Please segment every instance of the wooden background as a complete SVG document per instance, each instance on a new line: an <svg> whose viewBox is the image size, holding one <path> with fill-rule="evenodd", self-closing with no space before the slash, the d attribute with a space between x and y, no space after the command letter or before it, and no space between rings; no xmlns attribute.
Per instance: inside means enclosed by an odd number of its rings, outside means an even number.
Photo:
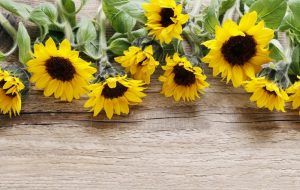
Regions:
<svg viewBox="0 0 300 190"><path fill-rule="evenodd" d="M250 95L245 93L242 89L235 89L216 78L212 78L210 70L206 69L208 80L211 86L200 100L192 103L176 103L171 99L166 98L160 94L161 83L157 80L160 72L153 77L153 82L147 91L148 95L140 106L132 107L130 115L126 116L115 117L110 121L105 118L103 113L98 117L94 118L82 108L86 98L70 103L61 102L53 98L45 98L40 91L31 90L30 95L24 103L22 116L11 119L5 116L0 115L0 189L111 189L166 189L170 190L210 189L300 189L300 119L296 111L287 109L287 113L271 113L266 110L256 108L254 104L249 102ZM90 16L95 12L97 1L91 0L82 13ZM43 1L22 1L35 6ZM12 63L17 58L9 58ZM6 44L2 41L2 46Z"/></svg>

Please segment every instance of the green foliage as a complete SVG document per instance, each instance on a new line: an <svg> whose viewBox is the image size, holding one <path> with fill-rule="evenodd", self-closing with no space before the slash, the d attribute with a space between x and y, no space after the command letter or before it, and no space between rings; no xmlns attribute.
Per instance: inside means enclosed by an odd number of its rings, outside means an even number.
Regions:
<svg viewBox="0 0 300 190"><path fill-rule="evenodd" d="M109 45L108 49L116 55L123 55L123 52L128 49L131 45L131 44L128 40L127 38L120 38L113 40Z"/></svg>
<svg viewBox="0 0 300 190"><path fill-rule="evenodd" d="M29 18L30 13L32 8L29 6L25 4L19 3L17 3L11 0L0 0L0 6L2 7L8 11L19 16L20 16L25 19Z"/></svg>
<svg viewBox="0 0 300 190"><path fill-rule="evenodd" d="M75 26L76 24L76 16L75 11L76 13L76 8L75 4L73 0L61 0L61 3L63 11L64 17L66 17L66 18L69 22L71 26Z"/></svg>
<svg viewBox="0 0 300 190"><path fill-rule="evenodd" d="M300 1L296 0L290 0L289 3L289 9L286 15L283 20L282 25L281 23L280 30L283 31L289 31L292 38L300 44L300 10Z"/></svg>
<svg viewBox="0 0 300 190"><path fill-rule="evenodd" d="M137 21L144 23L145 21L145 17L141 8L141 5L142 1L136 0L103 0L102 3L105 14L111 23L113 28L118 32L121 33L126 33L132 31L135 26Z"/></svg>
<svg viewBox="0 0 300 190"><path fill-rule="evenodd" d="M284 51L282 46L279 41L274 39L274 40L271 41L269 49L270 53L270 56L273 60L277 61L281 61L285 59L284 53L283 53Z"/></svg>
<svg viewBox="0 0 300 190"><path fill-rule="evenodd" d="M78 30L76 36L77 42L79 46L84 45L86 43L92 42L92 41L96 40L97 36L97 32L95 27L91 20L87 18L83 17L82 16L80 23L78 25Z"/></svg>
<svg viewBox="0 0 300 190"><path fill-rule="evenodd" d="M218 10L218 6L220 6L216 3L217 2L213 0L210 5L210 6L205 9L204 12L204 24L203 22L204 27L209 33L214 34L216 25L220 25L218 18L218 15L219 13L215 11Z"/></svg>
<svg viewBox="0 0 300 190"><path fill-rule="evenodd" d="M29 59L30 61L31 57L30 53L31 51L31 43L30 36L29 36L27 31L24 25L20 22L19 24L17 36L17 42L19 50L19 61L24 64L26 64Z"/></svg>
<svg viewBox="0 0 300 190"><path fill-rule="evenodd" d="M300 76L300 47L298 44L298 46L294 48L292 56L292 62L289 69L289 74L292 75L296 76Z"/></svg>
<svg viewBox="0 0 300 190"><path fill-rule="evenodd" d="M225 12L229 9L235 4L236 0L221 0L220 5L219 11L219 15L221 15L225 14Z"/></svg>
<svg viewBox="0 0 300 190"><path fill-rule="evenodd" d="M250 8L250 11L256 11L258 14L259 19L264 21L266 26L273 29L277 29L280 25L286 12L287 7L287 3L286 0L259 0L255 2L254 2Z"/></svg>

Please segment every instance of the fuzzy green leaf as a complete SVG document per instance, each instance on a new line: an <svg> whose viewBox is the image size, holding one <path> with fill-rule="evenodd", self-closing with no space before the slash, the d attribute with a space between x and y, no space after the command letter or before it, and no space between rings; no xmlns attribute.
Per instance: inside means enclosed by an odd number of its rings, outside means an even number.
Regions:
<svg viewBox="0 0 300 190"><path fill-rule="evenodd" d="M292 56L292 62L289 69L289 74L291 75L300 76L300 48L298 45L296 48L295 46Z"/></svg>
<svg viewBox="0 0 300 190"><path fill-rule="evenodd" d="M111 23L113 28L118 32L121 33L126 33L132 31L132 30L136 24L136 19L130 15L125 11L119 8L129 3L129 0L102 0L103 8L105 14Z"/></svg>
<svg viewBox="0 0 300 190"><path fill-rule="evenodd" d="M218 20L218 15L217 17L218 13L216 11L216 7L217 7L216 3L211 3L211 5L204 10L204 27L209 33L214 34L216 25L220 25L219 21Z"/></svg>
<svg viewBox="0 0 300 190"><path fill-rule="evenodd" d="M23 17L25 19L29 18L30 14L30 13L32 9L31 7L25 4L19 3L17 3L11 0L0 0L0 6L7 10L8 11L19 16Z"/></svg>
<svg viewBox="0 0 300 190"><path fill-rule="evenodd" d="M270 52L270 57L277 62L283 60L284 60L285 57L283 52L284 52L283 48L279 41L277 40L272 40L270 44L269 50Z"/></svg>
<svg viewBox="0 0 300 190"><path fill-rule="evenodd" d="M30 37L24 25L23 25L21 21L19 24L17 36L17 42L19 50L19 61L24 64L26 64L28 60L32 59L31 58L30 51L31 53L31 42Z"/></svg>
<svg viewBox="0 0 300 190"><path fill-rule="evenodd" d="M225 12L229 9L235 4L236 0L221 0L220 4L219 15L221 15L225 14Z"/></svg>
<svg viewBox="0 0 300 190"><path fill-rule="evenodd" d="M47 15L50 21L51 20L53 22L55 22L56 21L58 17L58 13L56 8L53 4L47 3L43 3L45 4L41 4L38 8L46 14L44 15Z"/></svg>
<svg viewBox="0 0 300 190"><path fill-rule="evenodd" d="M292 37L300 43L300 21L299 23L300 17L300 11L297 10L300 10L300 1L296 0L290 0L289 3L289 9L287 15L285 16L281 25L280 28L281 31L287 31L287 29L290 33L291 38Z"/></svg>
<svg viewBox="0 0 300 190"><path fill-rule="evenodd" d="M65 11L66 11L65 17L67 18L71 25L71 26L75 26L76 24L76 6L73 0L61 0L64 10Z"/></svg>
<svg viewBox="0 0 300 190"><path fill-rule="evenodd" d="M128 49L131 45L131 43L125 38L119 38L111 42L108 49L116 55L123 55L123 52Z"/></svg>
<svg viewBox="0 0 300 190"><path fill-rule="evenodd" d="M80 45L84 45L82 44L88 43L95 40L97 37L97 33L95 27L90 19L83 17L82 17L80 22L78 26L79 26L79 28L76 35L77 43Z"/></svg>
<svg viewBox="0 0 300 190"><path fill-rule="evenodd" d="M250 12L252 11L256 11L258 14L259 19L264 21L267 27L274 29L277 29L280 25L286 12L287 8L287 4L286 0L259 0L252 4L252 5L250 8Z"/></svg>

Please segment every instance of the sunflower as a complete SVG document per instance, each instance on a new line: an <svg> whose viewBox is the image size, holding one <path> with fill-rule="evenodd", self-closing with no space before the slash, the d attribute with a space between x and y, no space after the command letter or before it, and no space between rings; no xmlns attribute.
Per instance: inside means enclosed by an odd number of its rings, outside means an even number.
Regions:
<svg viewBox="0 0 300 190"><path fill-rule="evenodd" d="M146 47L144 51L141 48L133 46L128 49L129 50L124 52L124 56L120 56L115 58L115 61L119 63L124 67L126 68L126 71L131 73L134 79L141 80L142 80L147 84L149 84L151 75L153 74L157 65L160 63L156 61L153 56L153 49L151 45L147 47Z"/></svg>
<svg viewBox="0 0 300 190"><path fill-rule="evenodd" d="M289 98L289 101L293 102L292 103L293 109L296 109L300 107L300 81L296 82L291 86L287 89L287 93L291 94ZM298 76L299 81L300 80L300 76ZM300 116L300 112L299 110L299 114Z"/></svg>
<svg viewBox="0 0 300 190"><path fill-rule="evenodd" d="M211 50L202 60L204 62L209 64L209 67L213 68L213 75L216 76L221 73L223 79L227 78L227 83L231 80L234 87L238 87L247 79L255 77L255 74L261 70L261 65L270 62L268 47L268 44L274 35L274 30L264 27L264 21L261 21L256 25L257 17L257 12L252 12L244 15L241 19L239 25L230 20L225 21L222 27L216 25L215 33L215 39L204 42L203 44Z"/></svg>
<svg viewBox="0 0 300 190"><path fill-rule="evenodd" d="M173 54L173 58L169 57L166 58L166 66L163 66L163 70L165 70L164 74L158 78L162 83L163 81L162 91L161 93L168 97L174 96L175 101L179 101L181 98L185 101L194 101L197 97L199 98L198 92L204 93L201 91L210 85L206 82L206 76L202 74L202 70L200 67L194 66L191 63L186 57L179 57L178 53Z"/></svg>
<svg viewBox="0 0 300 190"><path fill-rule="evenodd" d="M0 67L0 111L4 114L9 114L11 117L13 113L15 116L20 114L21 108L21 92L25 87L25 86L20 79L11 75L12 74L7 71L3 71Z"/></svg>
<svg viewBox="0 0 300 190"><path fill-rule="evenodd" d="M143 9L145 10L145 14L147 18L146 28L149 30L149 35L155 36L155 39L160 41L160 43L165 43L169 44L173 38L178 38L176 39L182 40L181 34L183 29L183 25L187 22L189 18L188 14L182 14L182 9L183 9L181 4L177 5L176 4L175 0L150 0L150 3L143 4Z"/></svg>
<svg viewBox="0 0 300 190"><path fill-rule="evenodd" d="M251 102L256 102L257 106L257 107L261 108L263 107L267 108L271 111L273 111L275 107L276 111L280 111L285 112L284 105L285 107L285 102L289 99L287 93L280 87L275 83L269 80L268 80L264 77L260 77L258 78L254 78L250 81L248 81L244 82L245 86L244 86L246 91L254 94L250 97Z"/></svg>
<svg viewBox="0 0 300 190"><path fill-rule="evenodd" d="M139 80L128 79L126 75L122 76L110 77L104 81L99 83L89 85L89 88L91 91L89 95L89 100L85 103L84 108L90 108L94 112L94 116L96 116L104 109L108 118L111 119L114 114L120 115L121 113L128 114L129 112L129 105L134 105L142 102L142 98L146 96L142 91L145 89L141 86L145 84Z"/></svg>
<svg viewBox="0 0 300 190"><path fill-rule="evenodd" d="M34 58L27 63L28 67L28 71L33 74L30 81L36 84L37 89L44 90L44 95L48 97L54 94L55 98L59 98L64 101L68 101L71 102L74 98L78 99L84 94L88 92L86 88L89 84L90 80L94 79L93 75L97 70L89 65L91 64L78 57L80 52L71 50L71 46L69 41L65 39L60 45L58 50L52 38L50 38L46 41L45 46L42 44L34 44L34 52L33 54Z"/></svg>

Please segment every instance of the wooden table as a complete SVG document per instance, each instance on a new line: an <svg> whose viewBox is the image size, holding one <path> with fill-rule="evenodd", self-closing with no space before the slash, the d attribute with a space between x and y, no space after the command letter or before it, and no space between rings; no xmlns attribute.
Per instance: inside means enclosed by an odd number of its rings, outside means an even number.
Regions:
<svg viewBox="0 0 300 190"><path fill-rule="evenodd" d="M243 89L235 89L216 78L212 78L210 70L206 69L208 80L211 86L200 100L192 103L176 103L171 99L166 98L160 94L161 84L157 79L160 71L153 77L153 82L146 91L148 95L140 106L132 107L129 116L114 117L111 121L106 119L104 114L94 118L82 108L86 98L70 103L64 103L52 98L43 97L42 92L31 90L30 95L24 103L24 108L21 117L10 118L0 115L0 189L72 189L128 189L132 190L151 189L185 190L220 189L300 189L300 119L296 111L292 111L288 109L287 113L272 113L263 109L257 109L254 104L249 102L250 95L245 93ZM95 1L91 0L82 14L89 15L96 9ZM23 2L36 5L43 1L24 1ZM16 60L11 57L10 61Z"/></svg>

